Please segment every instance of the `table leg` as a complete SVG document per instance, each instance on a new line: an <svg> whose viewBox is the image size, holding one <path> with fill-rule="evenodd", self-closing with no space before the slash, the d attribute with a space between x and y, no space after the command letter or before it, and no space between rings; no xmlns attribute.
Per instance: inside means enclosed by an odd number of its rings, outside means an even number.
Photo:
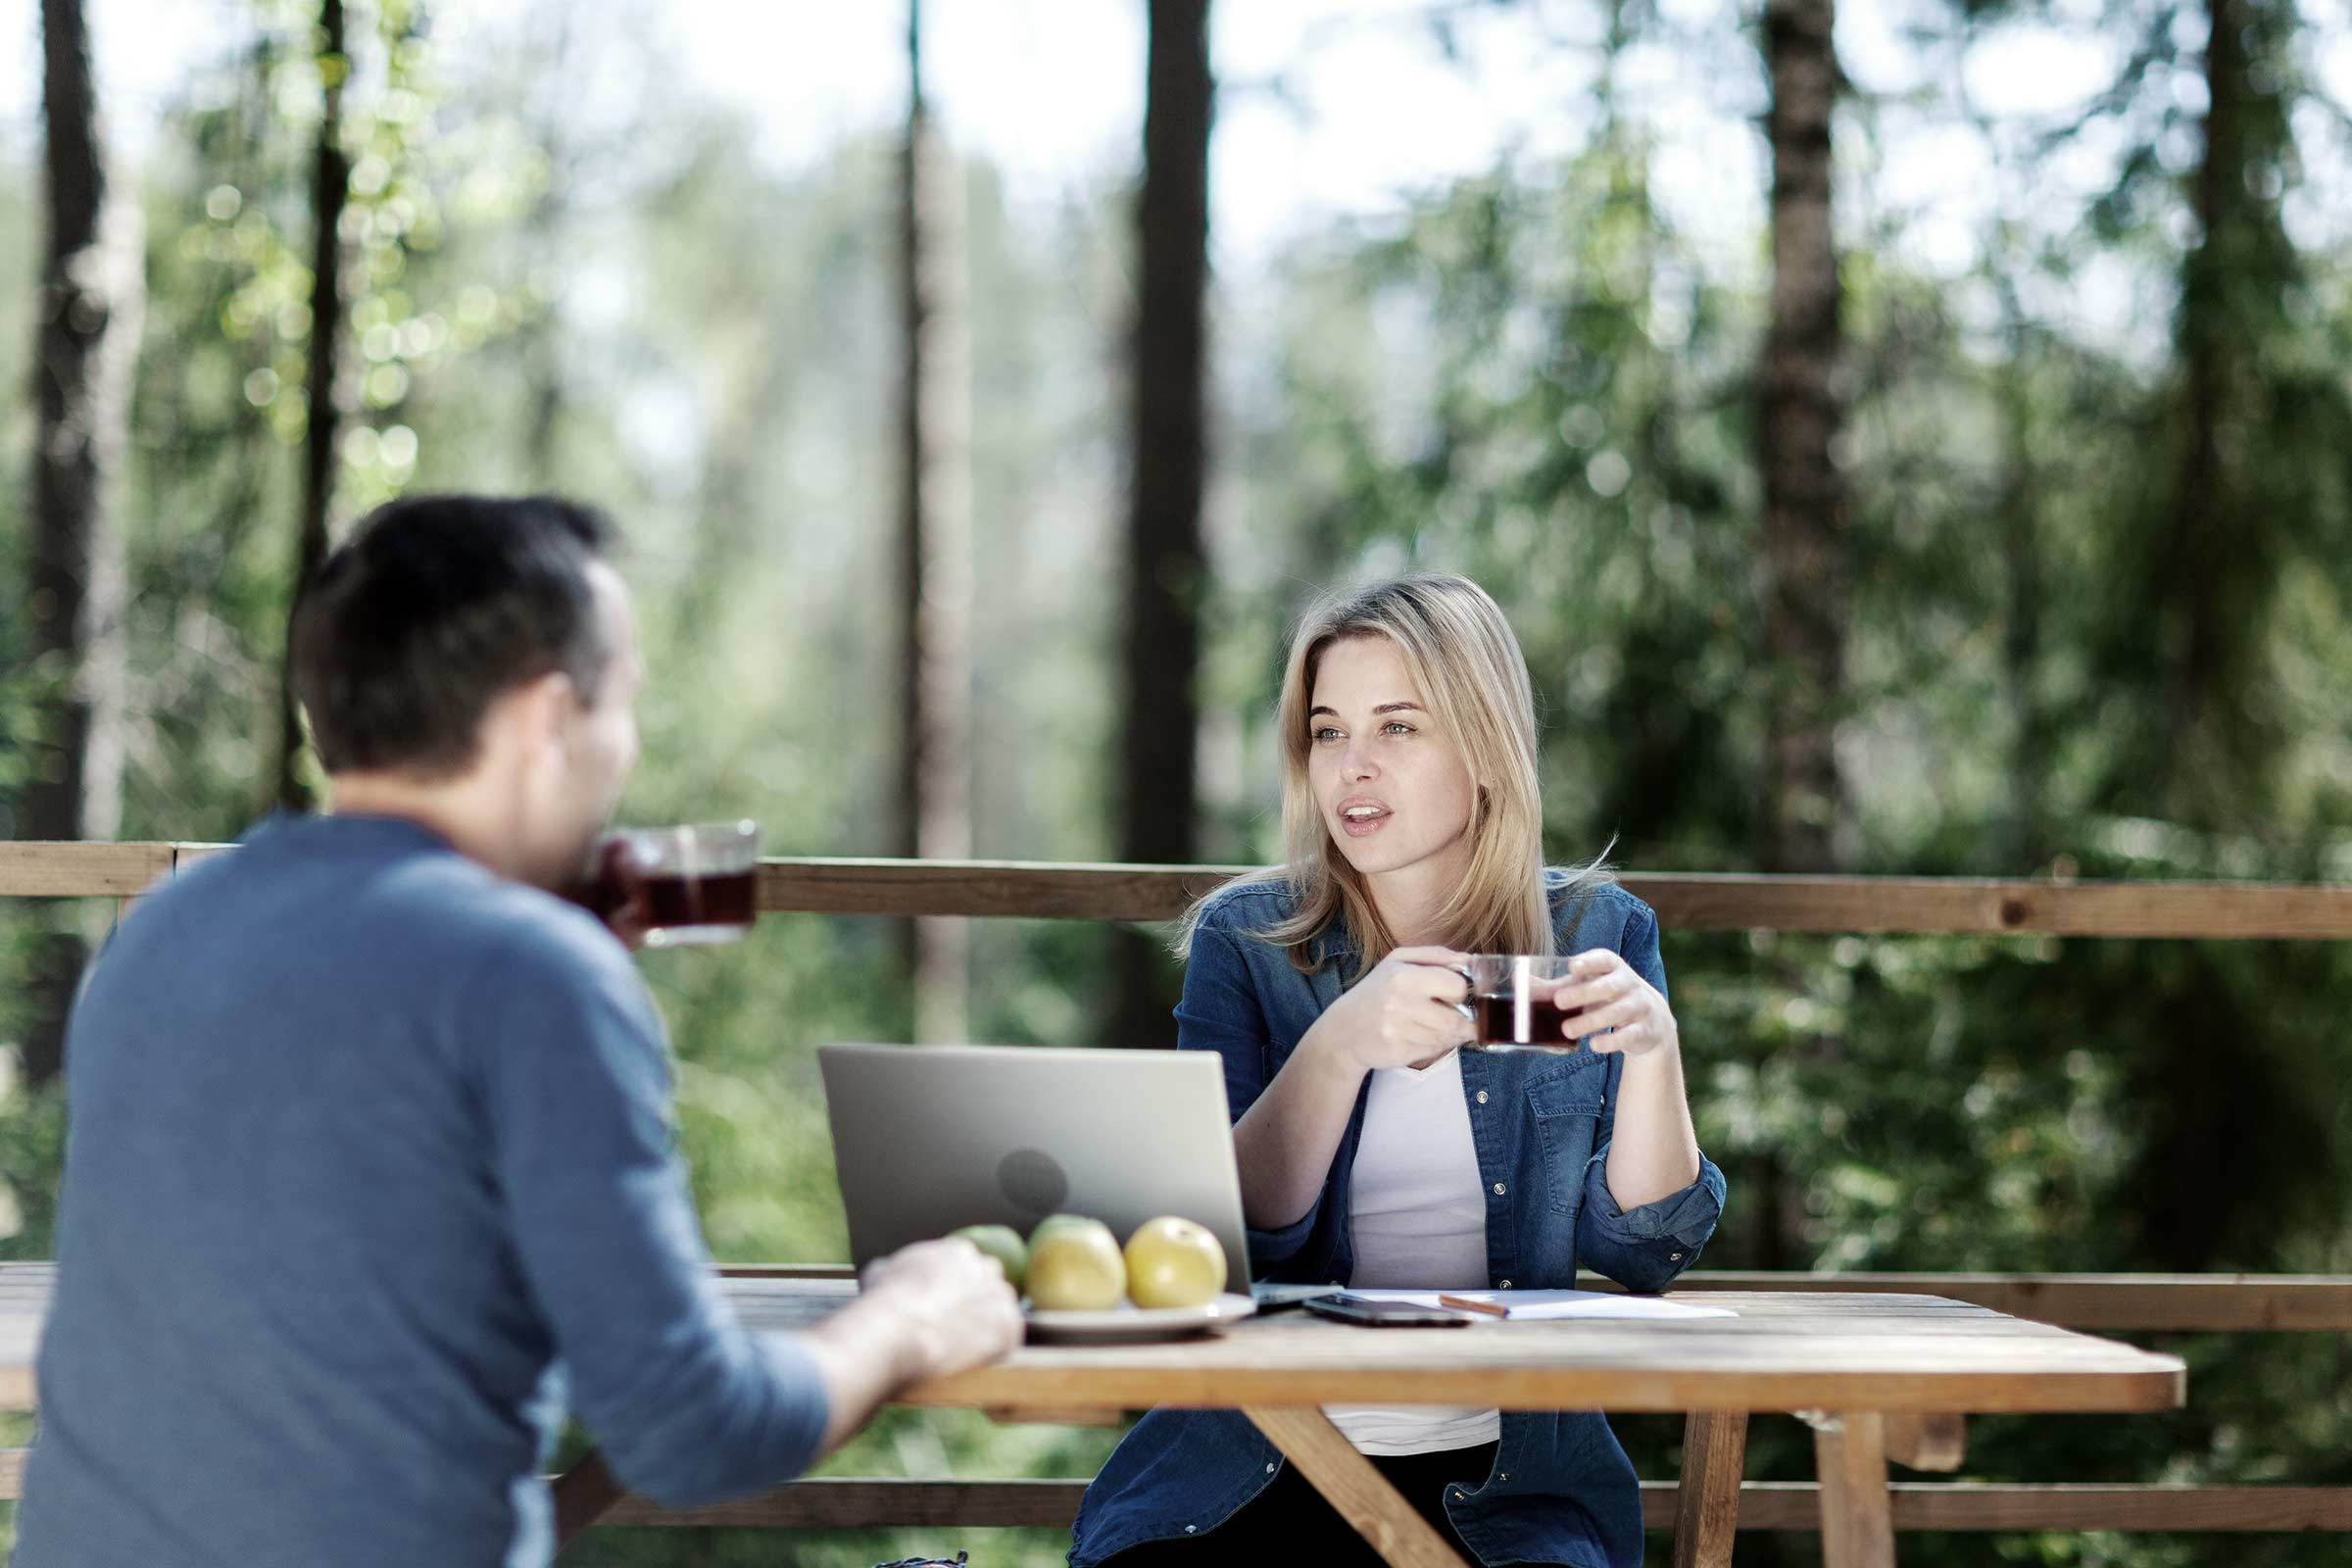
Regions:
<svg viewBox="0 0 2352 1568"><path fill-rule="evenodd" d="M1250 1408L1243 1411L1384 1560L1397 1568L1468 1568L1459 1554L1340 1432L1318 1408Z"/></svg>
<svg viewBox="0 0 2352 1568"><path fill-rule="evenodd" d="M1742 1480L1747 1415L1744 1411L1688 1413L1673 1539L1674 1568L1730 1568Z"/></svg>
<svg viewBox="0 0 2352 1568"><path fill-rule="evenodd" d="M1893 1568L1894 1556L1886 1464L1885 1416L1876 1412L1844 1412L1813 1417L1820 1494L1824 1568Z"/></svg>

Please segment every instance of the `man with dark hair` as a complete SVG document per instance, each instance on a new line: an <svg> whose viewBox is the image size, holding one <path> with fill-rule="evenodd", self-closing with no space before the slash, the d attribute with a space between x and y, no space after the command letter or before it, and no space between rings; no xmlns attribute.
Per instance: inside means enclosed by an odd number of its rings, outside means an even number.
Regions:
<svg viewBox="0 0 2352 1568"><path fill-rule="evenodd" d="M857 1301L802 1336L752 1336L716 1296L667 1117L667 1062L661 1025L620 941L553 892L580 871L637 756L633 703L641 678L628 601L597 514L556 500L409 500L381 510L324 564L297 616L293 672L333 786L333 815L273 819L140 903L95 967L68 1034L69 1139L54 1303L37 1368L41 1411L20 1520L17 1568L519 1568L551 1557L552 1503L537 1475L565 1403L595 1432L620 1484L677 1505L750 1493L799 1473L905 1384L1001 1355L1021 1334L1017 1304L996 1266L963 1242L923 1243L871 1266Z"/></svg>

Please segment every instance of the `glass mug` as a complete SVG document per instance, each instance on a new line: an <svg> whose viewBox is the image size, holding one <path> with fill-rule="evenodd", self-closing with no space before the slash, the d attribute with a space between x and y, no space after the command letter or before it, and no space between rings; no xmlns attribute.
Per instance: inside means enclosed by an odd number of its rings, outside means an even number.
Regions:
<svg viewBox="0 0 2352 1568"><path fill-rule="evenodd" d="M575 899L608 922L629 906L633 887L643 889L647 947L721 944L742 938L757 917L758 823L747 819L733 822L621 829L603 836L595 847L586 884Z"/></svg>
<svg viewBox="0 0 2352 1568"><path fill-rule="evenodd" d="M1562 1009L1554 1000L1559 990L1571 983L1571 956L1474 955L1456 969L1469 985L1468 1000L1455 1005L1477 1030L1478 1039L1468 1048L1495 1052L1528 1051L1571 1052L1582 1044L1563 1036L1564 1021L1587 1010L1581 1006Z"/></svg>

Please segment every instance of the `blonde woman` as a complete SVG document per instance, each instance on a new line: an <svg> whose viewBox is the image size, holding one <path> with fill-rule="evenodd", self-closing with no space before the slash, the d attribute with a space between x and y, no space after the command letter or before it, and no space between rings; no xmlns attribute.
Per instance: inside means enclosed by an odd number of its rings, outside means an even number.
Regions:
<svg viewBox="0 0 2352 1568"><path fill-rule="evenodd" d="M1564 872L1542 863L1535 710L1523 654L1494 602L1466 578L1416 574L1325 601L1308 612L1292 647L1279 707L1285 764L1286 865L1218 890L1188 921L1179 1046L1222 1054L1256 1278L1429 1289L1571 1288L1581 1263L1639 1291L1659 1291L1695 1259L1722 1211L1724 1177L1696 1149L1651 910L1593 867ZM1635 1568L1643 1548L1638 1480L1599 1414L1345 1406L1326 1413L1472 1563ZM1070 1560L1077 1567L1198 1564L1281 1544L1285 1560L1322 1564L1379 1560L1239 1412L1161 1410L1137 1425L1085 1494ZM1474 952L1576 955L1562 1005L1588 1009L1563 1027L1583 1040L1574 1054L1468 1054L1461 956Z"/></svg>

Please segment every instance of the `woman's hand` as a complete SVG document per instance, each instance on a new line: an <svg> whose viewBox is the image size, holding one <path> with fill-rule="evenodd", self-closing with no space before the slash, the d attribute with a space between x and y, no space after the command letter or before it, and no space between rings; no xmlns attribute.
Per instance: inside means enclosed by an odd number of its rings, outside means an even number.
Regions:
<svg viewBox="0 0 2352 1568"><path fill-rule="evenodd" d="M1595 1054L1622 1054L1633 1059L1665 1048L1679 1048L1679 1033L1667 1000L1614 950L1596 949L1575 956L1570 962L1570 980L1554 995L1562 1010L1583 1009L1565 1020L1562 1033L1571 1040L1581 1039Z"/></svg>
<svg viewBox="0 0 2352 1568"><path fill-rule="evenodd" d="M1477 1038L1464 1008L1469 984L1458 967L1464 956L1443 947L1400 947L1390 954L1329 1008L1310 1033L1326 1032L1332 1049L1362 1069L1427 1065Z"/></svg>

